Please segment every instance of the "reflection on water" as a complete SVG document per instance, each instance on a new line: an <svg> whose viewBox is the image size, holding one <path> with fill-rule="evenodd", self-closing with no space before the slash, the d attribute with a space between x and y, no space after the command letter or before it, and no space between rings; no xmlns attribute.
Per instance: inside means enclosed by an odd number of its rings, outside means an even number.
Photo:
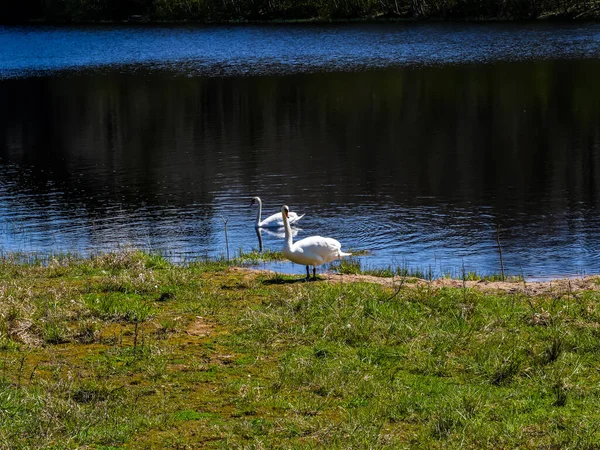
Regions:
<svg viewBox="0 0 600 450"><path fill-rule="evenodd" d="M178 259L226 253L222 216L226 218L231 251L259 249L254 224L256 211L248 207L248 198L259 194L265 202L263 217L279 211L282 204L305 214L297 239L316 234L337 238L345 248L370 250L370 256L361 257L365 266L403 265L457 273L463 263L468 271L499 272L495 230L500 227L506 270L531 276L573 275L599 271L600 157L600 61L576 59L400 68L372 71L210 78L131 70L3 80L0 87L0 133L0 248L4 251L75 251L84 253L129 245L166 253ZM264 230L260 238L267 249L281 250L282 237ZM301 273L304 268L287 263L276 267Z"/></svg>
<svg viewBox="0 0 600 450"><path fill-rule="evenodd" d="M260 252L263 252L264 248L262 237L262 230L259 228L255 228L258 240L258 248Z"/></svg>
<svg viewBox="0 0 600 450"><path fill-rule="evenodd" d="M264 228L263 230L261 227L261 233L278 239L284 239L285 235L285 229L283 228L269 229ZM297 237L299 232L304 231L300 228L291 227L291 232L293 238Z"/></svg>

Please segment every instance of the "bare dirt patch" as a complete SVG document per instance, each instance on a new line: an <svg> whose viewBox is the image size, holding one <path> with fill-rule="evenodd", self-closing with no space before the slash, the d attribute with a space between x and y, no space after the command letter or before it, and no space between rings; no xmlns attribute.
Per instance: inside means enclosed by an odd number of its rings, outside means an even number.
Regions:
<svg viewBox="0 0 600 450"><path fill-rule="evenodd" d="M585 291L600 291L600 276L590 276L579 278L556 279L547 281L487 281L483 280L477 281L466 281L443 278L430 281L412 277L403 277L386 278L367 275L341 274L335 273L321 273L320 276L324 281L342 283L363 282L379 284L393 288L397 288L401 283L403 287L412 288L429 286L435 288L451 287L458 288L464 287L485 292L495 292L515 294L520 293L532 296L563 295L570 292L575 293ZM275 276L275 272L266 270L244 269L254 272L258 272Z"/></svg>
<svg viewBox="0 0 600 450"><path fill-rule="evenodd" d="M186 330L187 334L194 336L201 337L209 336L213 331L213 326L206 322L204 318L200 316L196 316L195 320L190 324Z"/></svg>

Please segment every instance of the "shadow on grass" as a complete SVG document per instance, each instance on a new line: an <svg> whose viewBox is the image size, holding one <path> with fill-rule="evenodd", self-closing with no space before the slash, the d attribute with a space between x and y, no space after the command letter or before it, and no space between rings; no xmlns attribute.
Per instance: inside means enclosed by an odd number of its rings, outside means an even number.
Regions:
<svg viewBox="0 0 600 450"><path fill-rule="evenodd" d="M299 278L295 278L284 276L277 275L273 278L268 279L261 281L265 285L280 285L289 284L302 283L320 281L325 280L319 276L315 279L311 277L309 281L305 277Z"/></svg>

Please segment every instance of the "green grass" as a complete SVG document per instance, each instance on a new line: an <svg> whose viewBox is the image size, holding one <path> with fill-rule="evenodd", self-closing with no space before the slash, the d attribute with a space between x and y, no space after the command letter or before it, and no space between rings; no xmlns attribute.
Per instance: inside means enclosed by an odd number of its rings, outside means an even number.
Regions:
<svg viewBox="0 0 600 450"><path fill-rule="evenodd" d="M425 269L412 267L406 263L398 266L376 267L363 266L360 259L352 257L336 261L329 266L330 270L343 274L356 274L369 275L386 278L399 277L410 277L431 280L437 278L450 278L468 281L509 281L514 282L523 280L522 275L511 275L503 276L498 273L482 274L475 271L463 272L464 273L442 272L437 273L430 267Z"/></svg>
<svg viewBox="0 0 600 450"><path fill-rule="evenodd" d="M411 277L425 279L434 279L432 268L424 269L410 267L407 263L399 266L375 267L363 266L360 260L354 256L336 261L330 265L330 269L342 274L356 274L369 275L386 278L397 277Z"/></svg>
<svg viewBox="0 0 600 450"><path fill-rule="evenodd" d="M284 260L283 253L280 251L275 251L268 249L261 252L254 250L250 252L245 252L240 249L237 255L229 262L233 265L246 266L257 265L261 263L266 262L280 261Z"/></svg>
<svg viewBox="0 0 600 450"><path fill-rule="evenodd" d="M337 448L598 448L600 412L597 407L600 394L600 313L598 292L554 292L551 297L527 297L523 294L490 294L464 288L403 287L398 292L375 283L296 282L300 277L264 275L230 268L229 264L209 260L174 266L158 256L129 252L82 258L69 257L46 264L19 263L6 257L0 263L0 448Z"/></svg>
<svg viewBox="0 0 600 450"><path fill-rule="evenodd" d="M499 273L494 273L482 274L475 271L471 271L460 275L455 278L463 279L466 281L491 281L489 282L498 281L521 282L525 279L522 275L503 275ZM451 277L450 275L447 277Z"/></svg>

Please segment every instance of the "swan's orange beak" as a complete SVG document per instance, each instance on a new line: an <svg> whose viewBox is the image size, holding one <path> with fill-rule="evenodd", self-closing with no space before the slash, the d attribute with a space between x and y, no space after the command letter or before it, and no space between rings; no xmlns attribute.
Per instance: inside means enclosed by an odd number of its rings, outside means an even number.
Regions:
<svg viewBox="0 0 600 450"><path fill-rule="evenodd" d="M289 211L285 210L284 209L283 214L285 214L285 217L288 218L289 218L288 212Z"/></svg>

